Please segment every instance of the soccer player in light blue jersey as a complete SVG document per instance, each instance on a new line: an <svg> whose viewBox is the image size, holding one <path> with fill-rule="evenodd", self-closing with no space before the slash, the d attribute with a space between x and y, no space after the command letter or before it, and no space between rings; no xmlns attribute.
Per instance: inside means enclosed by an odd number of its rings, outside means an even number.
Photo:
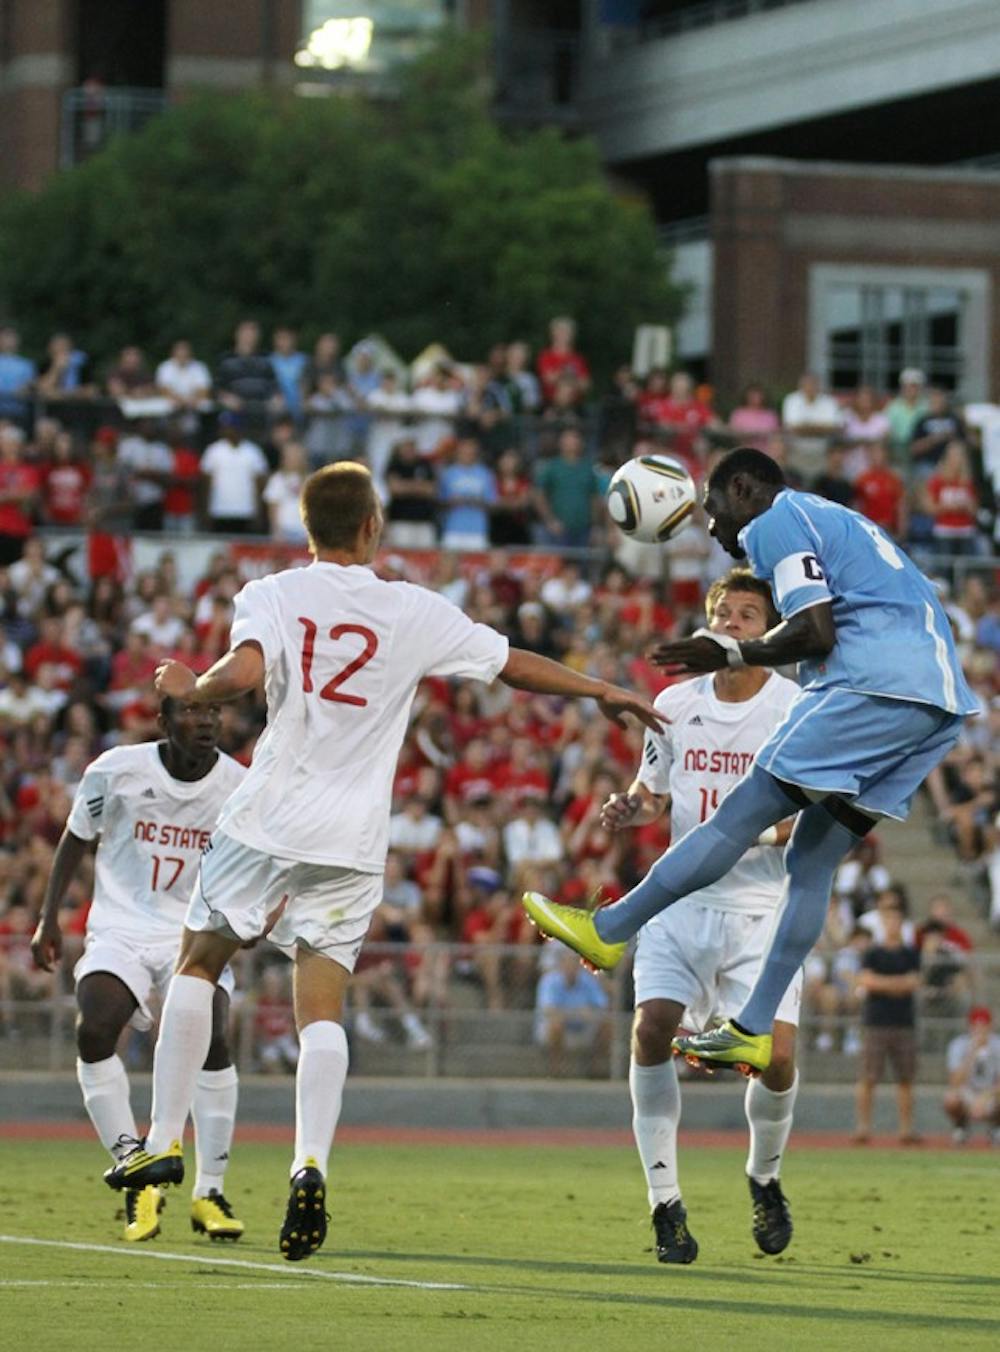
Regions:
<svg viewBox="0 0 1000 1352"><path fill-rule="evenodd" d="M835 869L880 817L905 818L917 789L957 740L964 718L980 709L962 674L947 618L929 582L875 525L849 509L807 493L790 491L776 462L757 450L739 447L719 463L707 482L705 504L710 532L733 557L748 560L756 576L769 580L782 621L761 639L742 641L700 630L691 639L659 645L653 659L671 675L703 673L742 665L776 667L798 662L801 691L782 722L762 746L750 771L730 791L712 818L678 841L624 899L593 914L526 894L524 906L542 932L565 942L596 967L614 966L632 935L655 914L720 877L779 820L799 812L787 850L787 900L758 980L742 1010L715 1030L674 1041L675 1051L705 1065L728 1065L756 1074L770 1063L773 1016L789 982L821 933Z"/></svg>

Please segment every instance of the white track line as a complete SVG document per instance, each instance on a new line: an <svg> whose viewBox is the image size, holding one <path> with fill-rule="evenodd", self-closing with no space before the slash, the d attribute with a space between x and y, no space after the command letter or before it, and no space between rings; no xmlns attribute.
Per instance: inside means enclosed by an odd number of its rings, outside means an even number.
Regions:
<svg viewBox="0 0 1000 1352"><path fill-rule="evenodd" d="M128 1288L130 1292L137 1289L152 1290L190 1291L195 1290L213 1291L228 1290L283 1290L295 1295L295 1286L286 1281L240 1282L129 1282ZM92 1279L0 1279L0 1289L27 1288L92 1289L96 1288L121 1290L121 1283L113 1281L96 1281Z"/></svg>
<svg viewBox="0 0 1000 1352"><path fill-rule="evenodd" d="M328 1280L346 1284L442 1291L473 1291L479 1288L463 1284L376 1277L353 1273L330 1271L322 1268L290 1269L285 1265L217 1257L212 1254L185 1254L78 1242L50 1240L24 1236L0 1234L0 1243L26 1246L54 1248L73 1251L106 1254L123 1257L198 1264L204 1267L224 1267L281 1274L286 1279L311 1279Z"/></svg>

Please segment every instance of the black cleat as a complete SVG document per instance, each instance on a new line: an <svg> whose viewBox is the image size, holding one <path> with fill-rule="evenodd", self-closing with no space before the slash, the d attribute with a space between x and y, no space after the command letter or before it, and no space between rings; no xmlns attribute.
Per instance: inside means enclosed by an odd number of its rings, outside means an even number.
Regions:
<svg viewBox="0 0 1000 1352"><path fill-rule="evenodd" d="M668 1203L660 1203L652 1212L652 1222L655 1233L657 1258L661 1263L691 1264L698 1255L698 1243L688 1230L686 1210L680 1198Z"/></svg>
<svg viewBox="0 0 1000 1352"><path fill-rule="evenodd" d="M753 1204L752 1233L758 1247L766 1254L774 1255L782 1252L789 1244L793 1231L790 1209L777 1178L763 1184L749 1176L748 1181Z"/></svg>
<svg viewBox="0 0 1000 1352"><path fill-rule="evenodd" d="M317 1167L308 1165L292 1176L285 1220L280 1233L279 1242L280 1251L287 1261L297 1261L307 1258L321 1247L326 1237L328 1216L325 1209L325 1180Z"/></svg>
<svg viewBox="0 0 1000 1352"><path fill-rule="evenodd" d="M184 1162L180 1143L175 1141L163 1153L151 1154L144 1149L144 1142L136 1142L135 1148L115 1165L104 1172L103 1177L108 1186L116 1190L126 1189L141 1190L151 1185L180 1184L184 1177Z"/></svg>

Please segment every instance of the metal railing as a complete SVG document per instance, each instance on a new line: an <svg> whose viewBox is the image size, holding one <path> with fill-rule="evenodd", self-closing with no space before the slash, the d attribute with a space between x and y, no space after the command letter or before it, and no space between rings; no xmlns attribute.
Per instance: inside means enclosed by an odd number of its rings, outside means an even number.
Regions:
<svg viewBox="0 0 1000 1352"><path fill-rule="evenodd" d="M107 87L95 85L68 89L62 97L60 138L60 168L70 168L102 150L114 136L139 130L149 120L163 111L167 103L167 95L160 89L124 87Z"/></svg>
<svg viewBox="0 0 1000 1352"><path fill-rule="evenodd" d="M774 11L805 3L812 0L703 0L703 3L686 6L671 6L668 13L646 16L635 28L618 28L619 41L648 41L767 14Z"/></svg>
<svg viewBox="0 0 1000 1352"><path fill-rule="evenodd" d="M512 1078L555 1077L621 1080L628 1071L632 991L629 963L596 979L608 1003L587 1013L541 1011L535 1007L539 979L552 965L552 950L534 946L433 943L417 947L398 944L367 944L352 984L345 1021L351 1045L353 1075ZM28 994L26 982L32 974L24 940L0 950L6 994L0 999L0 1072L26 1069L68 1071L76 1055L73 1031L76 1009L70 974L82 941L67 941L63 968ZM231 1040L237 1065L243 1073L292 1074L297 1054L291 1003L290 964L266 944L236 956L237 988L232 1007ZM1000 1007L1000 951L975 955L973 996L926 989L919 998L920 1081L941 1084L945 1078L945 1051L951 1038L965 1030L968 1001ZM834 1017L812 1011L806 1001L799 1030L800 1056L810 1083L845 1083L857 1076L861 1038L858 1017ZM125 1030L118 1050L130 1069L142 1072L150 1068L154 1034Z"/></svg>

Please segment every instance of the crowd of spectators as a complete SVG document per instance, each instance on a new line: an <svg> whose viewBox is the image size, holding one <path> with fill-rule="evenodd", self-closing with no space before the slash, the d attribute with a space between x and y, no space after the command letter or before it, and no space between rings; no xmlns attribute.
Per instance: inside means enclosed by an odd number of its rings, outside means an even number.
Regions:
<svg viewBox="0 0 1000 1352"><path fill-rule="evenodd" d="M125 348L103 372L65 335L55 335L39 368L21 354L15 330L0 330L0 1024L14 999L51 994L52 978L32 970L26 944L57 838L85 764L104 747L157 735L152 675L159 658L174 655L200 671L226 650L233 598L244 579L238 553L221 546L194 585L180 584L177 554L199 527L224 537L261 536L301 549L298 490L310 467L344 455L367 459L387 504L385 575L422 581L524 647L654 695L666 682L643 655L654 638L695 624L706 584L726 565L700 524L654 555L611 537L600 506L608 474L636 450L669 450L700 478L729 444L756 443L784 464L790 480L860 509L936 571L970 679L986 708L926 790L942 841L952 844L958 884L980 886L1000 923L1000 851L997 735L1000 730L1000 596L990 569L952 572L953 561L991 552L990 421L981 411L969 420L911 370L888 403L867 389L836 399L807 374L779 410L754 386L725 420L686 373L616 371L610 395L600 399L569 320L558 320L536 361L525 343L496 346L482 365L464 369L437 351L413 375L371 340L343 354L335 334L324 334L307 355L290 328L277 329L265 354L257 324L240 324L231 349L210 369L183 340L153 369L139 348ZM449 983L464 979L488 1010L533 1005L539 960L516 899L528 887L572 902L620 895L668 844L662 822L614 839L599 826L600 803L632 779L641 734L608 725L588 707L441 679L423 684L396 778L385 901L371 934L373 944L412 945L405 959L378 948L360 965L354 1035L380 1041L387 1010L400 1038L416 1048L429 1046L428 1015L446 1002ZM906 898L869 841L841 871L826 936L810 965L809 994L820 1046L854 1050L862 973L883 910ZM960 1014L975 995L970 943L939 898L912 939L922 950L920 1005L931 1013ZM591 1048L605 1046L606 1010L587 982L580 986L552 967L537 994L536 1035L556 1061L582 1025ZM258 996L256 1034L264 1069L294 1065L286 989L270 975ZM260 699L225 708L223 748L247 761L263 719ZM79 949L91 881L86 872L68 894L67 964ZM164 536L156 567L133 572L127 547L132 532ZM584 556L558 549L600 545ZM74 417L91 400L90 423Z"/></svg>
<svg viewBox="0 0 1000 1352"><path fill-rule="evenodd" d="M618 464L638 451L662 449L681 459L700 479L717 451L740 442L757 445L782 462L791 481L863 512L921 558L950 573L955 558L980 558L992 552L995 476L1000 472L1000 406L955 407L947 390L929 387L921 370L905 369L893 396L864 387L833 395L809 372L777 407L758 384L749 386L726 417L715 407L713 391L683 371L617 369L606 389L597 386L570 319L557 318L536 358L523 340L495 345L481 363L462 364L434 345L407 367L383 342L366 337L344 353L336 333L321 334L307 353L289 325L274 329L267 352L256 321L239 323L230 349L210 366L181 338L155 367L137 346L127 346L100 367L66 334L52 335L41 363L23 354L16 328L0 326L0 475L5 509L0 520L0 549L10 558L31 522L80 527L96 512L117 508L117 520L143 531L258 533L301 544L302 532L295 508L297 486L309 468L351 456L368 462L386 503L391 541L399 547L483 548L489 545L607 545L609 530L599 509L601 490ZM98 459L124 471L113 502L93 501Z"/></svg>

